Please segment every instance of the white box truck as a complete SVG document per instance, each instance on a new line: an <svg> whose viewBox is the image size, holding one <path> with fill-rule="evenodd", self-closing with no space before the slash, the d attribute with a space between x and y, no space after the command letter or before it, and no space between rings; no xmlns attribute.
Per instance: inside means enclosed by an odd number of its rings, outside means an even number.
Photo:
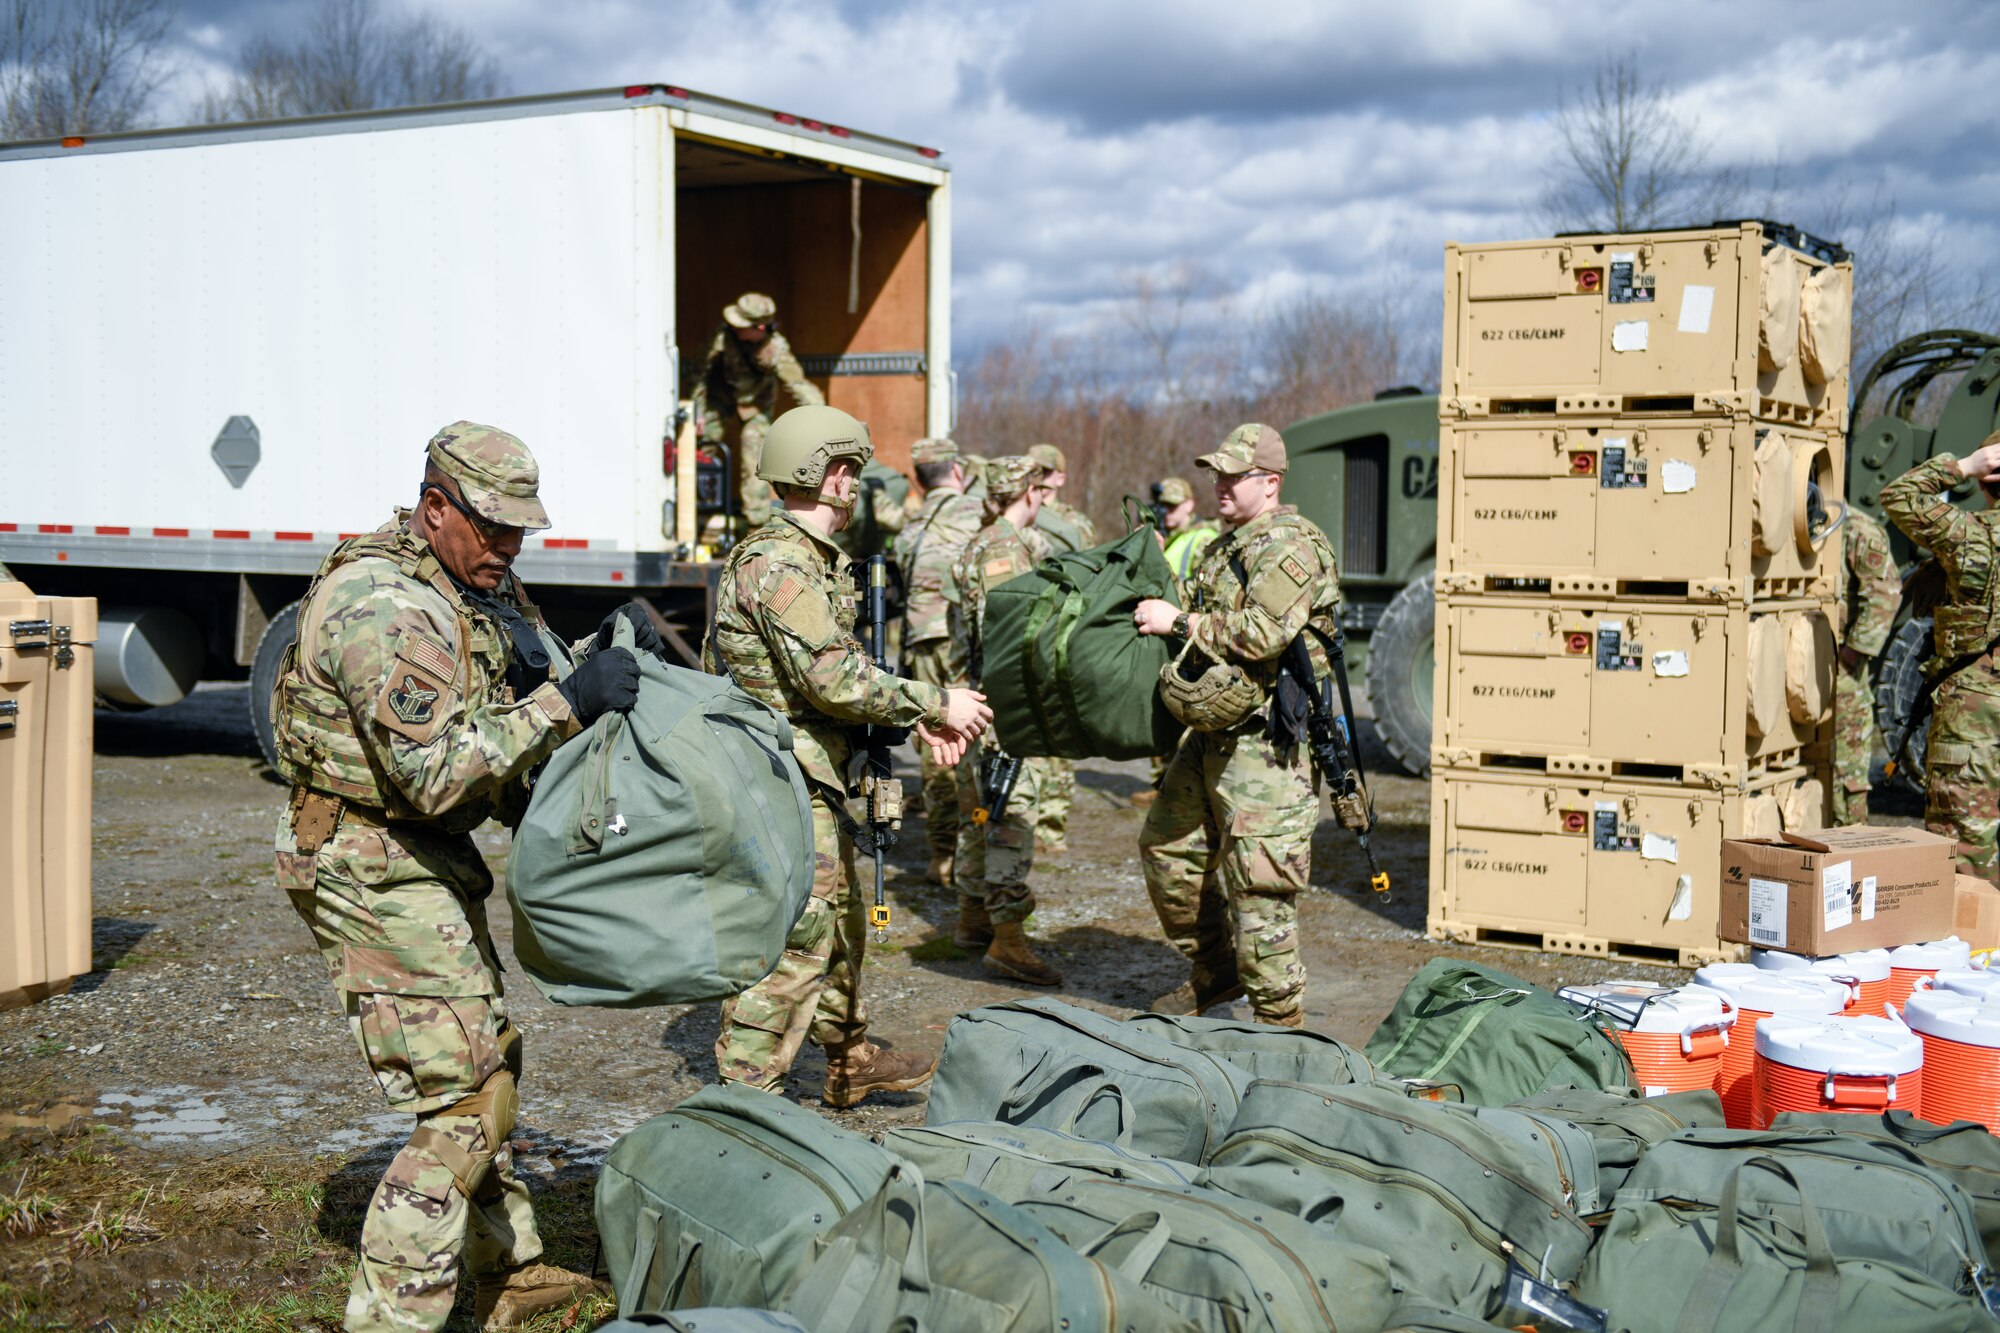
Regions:
<svg viewBox="0 0 2000 1333"><path fill-rule="evenodd" d="M129 707L171 703L200 679L250 679L250 707L269 755L266 701L308 577L338 538L377 527L417 493L424 443L439 426L464 417L512 430L537 452L552 530L532 535L516 568L558 630L579 635L619 602L641 598L661 615L674 648L691 659L707 621L718 565L699 534L728 494L726 449L699 462L675 424L725 304L749 289L775 297L783 330L830 402L869 422L881 459L903 469L913 440L949 429L949 172L936 150L656 83L588 92L403 110L0 145L0 558L44 596L95 596L103 609L95 672L100 698Z"/></svg>

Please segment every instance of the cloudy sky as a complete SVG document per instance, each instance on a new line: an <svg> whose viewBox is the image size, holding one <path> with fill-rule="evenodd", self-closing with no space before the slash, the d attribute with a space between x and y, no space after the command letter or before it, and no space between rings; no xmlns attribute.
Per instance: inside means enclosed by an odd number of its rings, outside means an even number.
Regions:
<svg viewBox="0 0 2000 1333"><path fill-rule="evenodd" d="M2000 6L1990 0L1822 0L1814 5L1692 0L1669 5L1576 0L1290 0L961 0L710 0L700 3L623 0L383 0L388 8L421 8L464 27L494 53L515 93L665 81L941 147L955 171L957 336L968 350L1029 325L1054 333L1090 328L1140 273L1195 260L1241 310L1311 289L1340 299L1413 292L1419 309L1433 309L1443 242L1538 235L1558 89L1579 84L1607 54L1633 52L1714 142L1712 161L1778 180L1788 213L1811 228L1830 194L1892 198L1904 233L1930 236L1969 285L2000 274ZM238 44L259 29L283 34L303 22L310 0L184 0L181 98L222 73Z"/></svg>

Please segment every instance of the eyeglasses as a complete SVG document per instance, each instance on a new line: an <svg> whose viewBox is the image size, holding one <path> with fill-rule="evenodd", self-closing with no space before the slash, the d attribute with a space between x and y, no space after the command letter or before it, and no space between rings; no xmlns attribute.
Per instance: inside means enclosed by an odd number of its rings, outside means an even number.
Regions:
<svg viewBox="0 0 2000 1333"><path fill-rule="evenodd" d="M491 544L520 533L522 529L518 526L497 523L477 513L444 487L436 483L425 482L420 489L420 494L425 491L435 491L470 521L483 540Z"/></svg>

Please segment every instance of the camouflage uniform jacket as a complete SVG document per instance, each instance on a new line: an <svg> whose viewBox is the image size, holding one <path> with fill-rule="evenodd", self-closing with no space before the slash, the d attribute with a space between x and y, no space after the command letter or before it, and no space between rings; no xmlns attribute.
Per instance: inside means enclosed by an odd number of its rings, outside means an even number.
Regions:
<svg viewBox="0 0 2000 1333"><path fill-rule="evenodd" d="M858 609L849 559L828 539L782 511L731 551L717 588L715 615L703 650L709 671L730 676L741 688L794 723L796 754L807 776L837 791L847 791L846 773L853 752L847 727L866 722L898 727L942 722L946 699L943 689L877 669L854 633Z"/></svg>
<svg viewBox="0 0 2000 1333"><path fill-rule="evenodd" d="M401 515L377 532L343 542L327 557L300 607L297 642L286 654L272 702L281 774L293 782L381 812L389 819L425 822L450 833L466 832L494 816L516 823L525 806L527 773L581 728L553 681L538 684L525 698L515 699L504 680L514 647L504 629L462 597L426 543L409 531ZM540 617L512 576L493 595L541 628ZM559 671L566 675L562 646L541 629Z"/></svg>
<svg viewBox="0 0 2000 1333"><path fill-rule="evenodd" d="M958 637L975 682L980 679L984 610L989 591L1031 570L1050 554L1046 541L1033 527L1023 532L1002 513L980 529L964 549L953 569L952 583L958 591Z"/></svg>
<svg viewBox="0 0 2000 1333"><path fill-rule="evenodd" d="M1099 544L1096 531L1090 519L1080 511L1057 499L1050 499L1043 504L1038 512L1034 527L1045 539L1052 554L1063 554L1088 549Z"/></svg>
<svg viewBox="0 0 2000 1333"><path fill-rule="evenodd" d="M1340 598L1336 557L1325 535L1293 506L1282 505L1249 521L1210 544L1202 551L1189 582L1189 611L1199 613L1192 621L1192 638L1201 651L1217 662L1234 662L1244 667L1268 695L1277 679L1281 654L1310 621L1330 634L1337 623ZM1311 647L1316 670L1327 670L1322 649L1314 642ZM1247 578L1247 588L1237 580L1230 557L1239 559Z"/></svg>
<svg viewBox="0 0 2000 1333"><path fill-rule="evenodd" d="M922 508L895 541L895 555L906 588L904 645L912 645L950 636L950 604L958 600L958 587L952 576L955 563L981 528L982 502L959 491L940 488L925 495Z"/></svg>
<svg viewBox="0 0 2000 1333"><path fill-rule="evenodd" d="M1866 657L1877 657L1887 642L1901 599L1901 580L1891 553L1887 534L1878 522L1850 506L1845 524L1844 557L1848 580L1844 634L1845 645Z"/></svg>
<svg viewBox="0 0 2000 1333"><path fill-rule="evenodd" d="M1950 600L1935 612L1935 656L1924 665L1927 672L1941 672L1966 657L1984 654L2000 635L2000 511L1966 512L1953 504L1947 492L1962 480L1954 457L1949 452L1934 457L1884 486L1880 496L1885 512L1912 541L1932 551L1944 571Z"/></svg>
<svg viewBox="0 0 2000 1333"><path fill-rule="evenodd" d="M824 406L823 394L805 375L785 336L773 330L757 344L749 344L736 337L734 328L726 323L718 327L709 344L701 377L693 391L696 414L703 422L705 439L722 439L721 401L729 401L740 421L748 421L757 416L775 417L779 386L785 387L796 405ZM715 411L706 410L711 399L715 400Z"/></svg>

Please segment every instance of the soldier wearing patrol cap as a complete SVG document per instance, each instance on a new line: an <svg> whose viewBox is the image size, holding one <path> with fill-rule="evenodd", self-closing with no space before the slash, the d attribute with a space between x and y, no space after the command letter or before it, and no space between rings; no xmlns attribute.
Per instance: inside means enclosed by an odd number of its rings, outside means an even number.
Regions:
<svg viewBox="0 0 2000 1333"><path fill-rule="evenodd" d="M1094 525L1086 515L1061 500L1060 494L1067 481L1066 457L1056 445L1044 443L1031 446L1027 455L1042 467L1049 497L1036 514L1034 528L1045 539L1051 554L1060 554L1087 549L1099 543ZM1052 854L1066 853L1066 824L1074 800L1075 772L1073 760L1053 758L1046 761L1045 781L1042 785L1036 823L1036 839L1039 846Z"/></svg>
<svg viewBox="0 0 2000 1333"><path fill-rule="evenodd" d="M771 515L771 490L758 467L781 387L797 405L824 405L820 389L808 380L784 335L776 329L777 304L768 294L747 291L723 310L723 322L712 335L692 401L697 431L704 442L723 444L728 418L740 423L738 459L744 515L749 529L760 527Z"/></svg>
<svg viewBox="0 0 2000 1333"><path fill-rule="evenodd" d="M1134 611L1134 621L1142 634L1175 636L1183 648L1163 675L1163 699L1189 729L1170 762L1139 838L1143 873L1167 940L1191 962L1191 979L1152 1006L1160 1012L1192 1014L1247 994L1258 1022L1302 1027L1305 969L1299 958L1295 898L1306 887L1319 802L1303 745L1281 749L1263 714L1276 688L1280 657L1309 622L1333 631L1339 604L1336 559L1324 533L1280 499L1288 455L1278 430L1250 423L1233 430L1219 449L1196 460L1211 472L1226 535L1210 544L1192 571L1186 612L1162 599L1144 599ZM1315 646L1316 671L1328 668Z"/></svg>
<svg viewBox="0 0 2000 1333"><path fill-rule="evenodd" d="M908 679L877 668L854 635L856 608L849 560L830 539L853 511L862 466L874 452L865 425L825 405L793 408L774 423L758 474L773 486L781 508L769 523L733 548L719 581L703 662L792 722L795 752L811 788L816 867L811 897L771 975L726 1003L716 1049L721 1079L779 1093L807 1037L827 1050L826 1105L851 1107L872 1093L908 1091L929 1082L933 1058L881 1048L866 1039L868 1020L859 992L866 937L865 905L857 889L853 821L844 807L858 755L849 733L853 725L913 726L937 762L950 766L992 718L979 693Z"/></svg>
<svg viewBox="0 0 2000 1333"><path fill-rule="evenodd" d="M321 566L299 607L297 641L286 653L272 704L281 773L293 787L276 836L276 878L315 936L363 1056L389 1104L418 1121L367 1205L346 1313L348 1330L436 1330L447 1320L462 1264L478 1276L477 1313L486 1327L512 1327L594 1289L590 1278L537 1262L542 1249L527 1191L514 1172L508 1145L522 1064L519 1034L509 1019L484 909L494 881L470 834L490 817L514 825L526 808L528 773L599 714L632 707L639 670L629 651L607 647L615 613L596 637L568 649L550 636L511 569L527 530L548 528L534 459L520 439L492 427L460 420L431 438L417 502L375 532L340 543ZM641 647L660 650L650 626L639 620Z"/></svg>
<svg viewBox="0 0 2000 1333"><path fill-rule="evenodd" d="M894 554L906 587L901 659L913 679L940 686L966 685L966 664L951 632L951 613L959 593L951 577L953 565L982 525L981 501L964 494L965 476L956 443L945 437L918 440L910 452L918 483L924 490L922 505L897 537ZM919 744L925 823L930 855L926 878L944 887L951 887L959 826L953 769L935 762L926 747Z"/></svg>
<svg viewBox="0 0 2000 1333"><path fill-rule="evenodd" d="M1154 485L1154 499L1162 508L1162 526L1166 560L1177 578L1184 581L1189 578L1202 550L1221 533L1219 527L1213 520L1197 518L1194 491L1190 482L1178 476L1168 476Z"/></svg>

